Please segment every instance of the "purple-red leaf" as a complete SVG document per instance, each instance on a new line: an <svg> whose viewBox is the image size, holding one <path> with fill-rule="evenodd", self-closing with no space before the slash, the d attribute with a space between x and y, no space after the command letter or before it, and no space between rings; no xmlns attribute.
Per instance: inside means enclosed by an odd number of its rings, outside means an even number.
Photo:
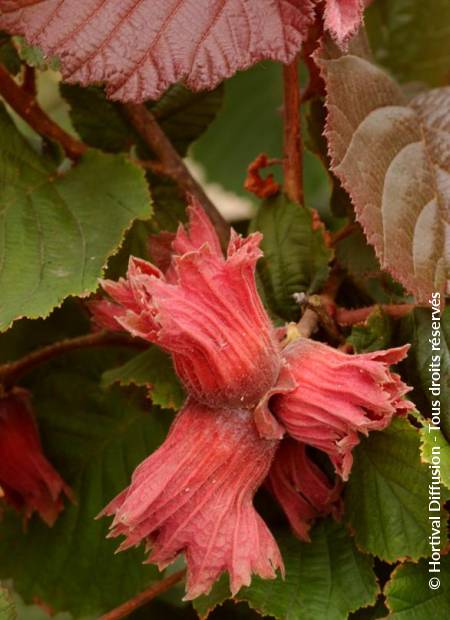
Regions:
<svg viewBox="0 0 450 620"><path fill-rule="evenodd" d="M314 0L82 0L0 0L0 28L15 34L23 34L30 43L40 46L47 55L57 55L60 59L64 80L85 85L97 82L105 82L109 96L116 100L137 101L157 98L172 82L183 81L193 90L210 89L229 76L263 59L273 59L286 63L291 61L299 50L313 16Z"/></svg>
<svg viewBox="0 0 450 620"><path fill-rule="evenodd" d="M331 32L336 40L341 43L357 30L362 20L364 8L371 0L327 0L324 13L324 22L325 28Z"/></svg>
<svg viewBox="0 0 450 620"><path fill-rule="evenodd" d="M436 89L420 95L408 102L401 89L389 75L364 58L350 54L321 61L327 89L328 118L326 131L333 170L351 196L358 220L363 226L367 239L374 247L383 267L390 271L420 302L426 302L433 290L445 291L449 278L450 219L449 215L450 175L450 87Z"/></svg>

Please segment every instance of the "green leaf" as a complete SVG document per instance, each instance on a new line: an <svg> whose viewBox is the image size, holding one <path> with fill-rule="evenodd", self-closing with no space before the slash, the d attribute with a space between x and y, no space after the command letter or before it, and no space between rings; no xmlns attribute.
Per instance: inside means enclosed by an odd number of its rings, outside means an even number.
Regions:
<svg viewBox="0 0 450 620"><path fill-rule="evenodd" d="M436 0L428 4L420 0L379 0L370 6L366 12L365 19L371 45L377 61L387 67L403 82L414 81L421 81L433 86L443 85L448 79L450 63L450 39L448 27L450 20L450 5L448 0Z"/></svg>
<svg viewBox="0 0 450 620"><path fill-rule="evenodd" d="M384 600L382 596L379 596L376 605L374 606L363 608L349 615L349 620L373 620L386 619L389 613L384 603Z"/></svg>
<svg viewBox="0 0 450 620"><path fill-rule="evenodd" d="M60 87L62 95L70 105L71 120L80 137L88 144L109 152L129 151L132 145L136 144L140 152L148 153L148 149L128 121L120 105L107 99L102 89L97 87L84 88L74 85L62 83ZM192 92L182 85L178 84L169 89L158 101L147 105L179 153L184 156L192 142L204 132L215 117L222 104L223 88L220 87L212 91Z"/></svg>
<svg viewBox="0 0 450 620"><path fill-rule="evenodd" d="M0 330L5 329L19 317L35 318L46 315L69 295L85 296L95 290L108 258L120 246L124 234L135 218L148 218L151 214L150 199L143 172L122 156L106 155L93 151L84 156L78 165L65 174L61 174L45 159L36 154L16 129L4 110L0 108L1 158L0 175L0 290L8 290L8 295L0 299Z"/></svg>
<svg viewBox="0 0 450 620"><path fill-rule="evenodd" d="M368 243L359 225L351 234L336 243L335 248L337 263L347 271L352 280L363 294L371 299L376 303L385 304L406 302L404 288L386 272L381 270L379 262L372 247Z"/></svg>
<svg viewBox="0 0 450 620"><path fill-rule="evenodd" d="M348 341L353 347L357 353L370 352L388 348L390 344L392 336L392 320L380 308L376 308L371 314L363 326L358 325L353 327L350 335Z"/></svg>
<svg viewBox="0 0 450 620"><path fill-rule="evenodd" d="M42 71L49 69L56 71L60 70L60 62L57 56L45 57L44 53L40 47L28 43L25 38L18 36L14 38L18 45L20 58L28 64L29 66L34 67Z"/></svg>
<svg viewBox="0 0 450 620"><path fill-rule="evenodd" d="M240 590L236 596L236 600L247 601L249 605L263 615L268 615L283 620L347 620L349 612L374 603L378 592L376 578L372 568L372 558L359 553L344 527L330 520L326 520L317 524L313 530L311 543L302 543L291 534L285 534L279 537L278 541L285 565L286 573L285 581L280 577L274 580L264 580L254 576L251 586ZM227 578L223 577L215 585L210 594L194 601L194 606L202 619L217 605L222 604L230 595Z"/></svg>
<svg viewBox="0 0 450 620"><path fill-rule="evenodd" d="M428 560L422 560L418 564L408 563L400 565L394 572L391 579L385 589L388 607L390 611L389 620L443 620L450 617L450 555L441 557L441 574L429 573ZM430 578L438 576L441 583L440 588L433 590L429 585Z"/></svg>
<svg viewBox="0 0 450 620"><path fill-rule="evenodd" d="M152 196L154 203L155 210L154 217L150 223L154 233L160 232L161 230L175 232L181 222L185 222L187 218L186 213L186 199L172 180L158 177L151 173L147 173L147 178L152 189Z"/></svg>
<svg viewBox="0 0 450 620"><path fill-rule="evenodd" d="M395 419L390 427L382 432L374 432L354 450L354 463L345 494L346 518L355 534L357 544L364 550L390 562L406 557L417 559L426 555L429 550L428 537L430 533L428 506L428 486L431 480L428 468L420 462L419 450L420 440L418 431L404 419Z"/></svg>
<svg viewBox="0 0 450 620"><path fill-rule="evenodd" d="M292 295L299 292L313 293L320 289L326 280L329 272L328 264L332 256L331 250L326 247L321 230L314 230L312 215L308 209L287 201L283 196L263 202L250 226L252 231L257 230L263 232L263 240L260 244L265 256L258 262L258 269L267 299L273 311L285 320L296 320L299 316L299 306Z"/></svg>
<svg viewBox="0 0 450 620"><path fill-rule="evenodd" d="M20 70L21 66L21 62L16 48L10 36L0 31L0 64L3 64L9 73L13 75L17 75Z"/></svg>
<svg viewBox="0 0 450 620"><path fill-rule="evenodd" d="M106 367L117 362L118 352L99 353L84 351L70 354L35 372L30 383L45 453L75 493L76 503L68 503L52 529L48 527L35 515L24 530L21 517L12 511L5 512L0 541L0 578L13 579L16 591L29 603L36 597L58 610L69 610L77 619L90 615L95 617L134 596L157 578L157 569L142 564L145 556L141 547L114 555L118 540L106 540L109 519L95 520L95 516L115 495L128 485L133 469L157 447L164 438L169 416L156 408L150 410L148 403L135 393L133 397L127 396L118 388L104 392L99 387L99 380Z"/></svg>
<svg viewBox="0 0 450 620"><path fill-rule="evenodd" d="M440 342L439 351L433 352L429 338L431 337L432 321L431 311L425 308L417 308L401 320L395 344L412 343L407 359L400 365L402 375L409 384L414 387L412 398L423 413L427 415L431 410L433 401L439 400L441 416L441 429L447 439L450 440L450 307L447 307L440 316ZM431 393L432 381L430 366L432 355L438 355L440 359L440 395Z"/></svg>
<svg viewBox="0 0 450 620"><path fill-rule="evenodd" d="M280 66L273 62L264 62L244 72L240 72L225 83L225 92L223 108L208 132L195 146L193 150L194 157L204 166L209 179L219 183L228 189L240 194L249 195L244 189L244 182L248 165L262 152L267 152L272 157L282 156L282 120L279 109L282 104L282 74Z"/></svg>
<svg viewBox="0 0 450 620"><path fill-rule="evenodd" d="M50 615L43 607L35 604L31 605L25 604L20 596L14 592L13 597L14 603L17 613L17 620L73 620L72 614L65 612L54 613ZM82 620L92 620L86 617Z"/></svg>
<svg viewBox="0 0 450 620"><path fill-rule="evenodd" d="M336 257L340 265L346 269L354 277L358 279L364 279L377 275L380 270L380 266L373 249L367 242L362 230L359 226L355 231L341 240L336 245Z"/></svg>
<svg viewBox="0 0 450 620"><path fill-rule="evenodd" d="M12 600L10 592L6 589L0 586L0 620L16 620L17 616L14 604Z"/></svg>
<svg viewBox="0 0 450 620"><path fill-rule="evenodd" d="M440 474L442 482L449 490L450 488L450 444L439 430L429 430L428 423L429 422L425 421L425 427L420 431L421 439L421 454L422 460L426 463L431 464L433 456L438 456L440 463Z"/></svg>
<svg viewBox="0 0 450 620"><path fill-rule="evenodd" d="M106 371L102 378L102 387L107 387L117 382L123 385L133 384L139 386L149 387L150 396L154 404L166 408L177 410L181 407L185 399L185 394L175 374L170 357L155 346L151 346L148 350L133 358L122 366Z"/></svg>
<svg viewBox="0 0 450 620"><path fill-rule="evenodd" d="M201 620L206 620L211 612L218 606L222 605L226 600L230 599L231 596L229 584L229 578L227 574L223 574L217 582L216 582L208 595L204 595L197 598L192 601L193 606Z"/></svg>
<svg viewBox="0 0 450 620"><path fill-rule="evenodd" d="M128 121L120 105L107 99L102 89L97 87L83 88L79 86L62 83L60 87L62 96L69 103L71 120L80 137L88 144L108 152L116 153L134 148L140 158L147 159L155 157ZM147 104L181 156L185 156L191 143L197 139L207 129L222 105L223 88L219 87L213 91L193 93L181 85L175 85L167 91L159 101ZM163 230L176 230L180 221L185 221L185 198L172 180L148 172L146 176L151 188L155 214L151 224L154 233Z"/></svg>
<svg viewBox="0 0 450 620"><path fill-rule="evenodd" d="M286 568L286 578L284 582L280 577L273 581L265 581L259 578L254 578L251 586L240 591L237 598L244 600L261 613L270 615L281 620L347 620L349 612L375 602L378 588L370 557L362 555L356 548L344 527L329 520L317 524L313 531L311 543L301 543L291 535L279 541Z"/></svg>

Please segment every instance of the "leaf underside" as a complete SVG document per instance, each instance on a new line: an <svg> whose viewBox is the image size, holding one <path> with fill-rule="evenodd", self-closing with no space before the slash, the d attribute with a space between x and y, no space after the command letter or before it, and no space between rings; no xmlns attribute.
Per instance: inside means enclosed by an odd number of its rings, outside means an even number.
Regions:
<svg viewBox="0 0 450 620"><path fill-rule="evenodd" d="M270 0L113 0L85 0L81 3L77 0L34 0L0 0L0 28L14 34L24 35L31 44L40 46L48 56L56 55L60 60L64 79L84 85L101 82L106 84L108 95L115 100L138 101L158 98L169 85L182 80L193 90L211 89L227 77L263 59L271 59L289 63L299 50L313 16L314 1Z"/></svg>
<svg viewBox="0 0 450 620"><path fill-rule="evenodd" d="M450 267L450 117L450 87L435 89L417 96L408 102L400 88L389 75L364 58L350 54L320 61L326 83L328 116L326 130L333 170L351 196L358 220L362 225L368 240L374 247L382 265L410 291L421 302L427 302L431 292L437 290L444 292L448 286Z"/></svg>

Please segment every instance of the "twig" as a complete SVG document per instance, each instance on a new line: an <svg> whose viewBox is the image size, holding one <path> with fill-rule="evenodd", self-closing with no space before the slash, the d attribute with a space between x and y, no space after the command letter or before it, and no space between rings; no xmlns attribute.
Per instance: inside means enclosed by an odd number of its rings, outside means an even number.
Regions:
<svg viewBox="0 0 450 620"><path fill-rule="evenodd" d="M161 162L153 160L146 160L132 159L133 163L140 166L145 169L159 176L170 176L169 172L164 166Z"/></svg>
<svg viewBox="0 0 450 620"><path fill-rule="evenodd" d="M11 107L40 135L57 142L61 145L68 157L75 160L82 156L85 152L87 148L85 144L74 138L53 121L40 107L35 98L24 89L17 85L5 68L0 63L0 94Z"/></svg>
<svg viewBox="0 0 450 620"><path fill-rule="evenodd" d="M178 185L182 191L197 198L212 221L220 238L225 242L229 235L229 226L205 193L203 189L192 176L181 158L157 122L153 114L148 110L144 104L135 104L129 103L124 105L124 109L130 121L146 143L159 159L164 169L167 173Z"/></svg>
<svg viewBox="0 0 450 620"><path fill-rule="evenodd" d="M347 224L335 232L331 236L331 245L334 246L339 242L351 235L354 232L358 231L361 227L356 222L352 222Z"/></svg>
<svg viewBox="0 0 450 620"><path fill-rule="evenodd" d="M62 340L43 347L28 354L18 360L0 365L0 383L2 383L7 387L15 384L22 376L36 367L50 360L55 357L70 351L79 349L106 346L123 346L132 347L141 350L146 349L148 345L143 341L132 337L127 334L102 331L69 339Z"/></svg>
<svg viewBox="0 0 450 620"><path fill-rule="evenodd" d="M303 189L302 151L300 106L301 102L299 81L298 74L298 62L296 58L292 63L283 66L284 96L284 185L285 191L290 200L302 204L304 200Z"/></svg>
<svg viewBox="0 0 450 620"><path fill-rule="evenodd" d="M25 65L24 69L24 73L22 87L27 93L33 97L37 96L36 95L36 75L35 68L28 65Z"/></svg>
<svg viewBox="0 0 450 620"><path fill-rule="evenodd" d="M314 23L310 26L307 39L302 45L301 54L304 62L308 69L309 75L309 81L302 95L302 101L305 102L316 97L324 96L325 92L325 84L321 76L319 68L315 62L314 58L314 54L323 36L323 24L322 11L316 10Z"/></svg>
<svg viewBox="0 0 450 620"><path fill-rule="evenodd" d="M315 312L321 325L327 334L329 341L334 344L338 344L342 343L344 339L337 326L334 316L335 306L329 296L321 295L312 295L306 299L305 304L307 309L309 309Z"/></svg>
<svg viewBox="0 0 450 620"><path fill-rule="evenodd" d="M343 274L339 269L335 268L331 273L320 295L316 296L320 301L321 311L326 311L327 306L334 309L334 300L337 294L343 278ZM308 338L316 331L321 317L319 312L311 307L307 307L300 320L297 325L300 336ZM333 339L340 341L341 339L337 331L333 335ZM332 320L330 312L329 320Z"/></svg>
<svg viewBox="0 0 450 620"><path fill-rule="evenodd" d="M410 313L415 308L420 306L412 304L382 304L361 308L355 309L337 308L335 318L337 323L342 326L350 326L361 323L364 323L376 309L380 309L387 315L393 318L398 319L403 317Z"/></svg>
<svg viewBox="0 0 450 620"><path fill-rule="evenodd" d="M100 616L97 620L119 620L127 616L153 599L157 596L165 592L184 578L186 572L184 569L177 572L154 584L136 596L107 613Z"/></svg>
<svg viewBox="0 0 450 620"><path fill-rule="evenodd" d="M305 338L310 338L315 331L316 331L318 326L319 318L316 312L308 308L304 313L297 325L297 328L300 335Z"/></svg>

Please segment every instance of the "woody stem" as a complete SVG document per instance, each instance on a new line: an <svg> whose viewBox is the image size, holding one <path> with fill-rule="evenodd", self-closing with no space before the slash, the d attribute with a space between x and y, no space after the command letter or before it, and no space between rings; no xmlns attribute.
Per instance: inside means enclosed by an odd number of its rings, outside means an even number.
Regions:
<svg viewBox="0 0 450 620"><path fill-rule="evenodd" d="M303 148L301 133L301 116L300 111L301 99L298 72L298 57L291 63L283 66L284 100L284 158L283 162L284 172L284 187L286 194L291 201L301 204L304 204L303 179L303 164L302 160Z"/></svg>
<svg viewBox="0 0 450 620"><path fill-rule="evenodd" d="M350 326L364 322L367 320L374 310L379 309L387 315L393 318L398 319L403 317L410 313L415 308L420 306L412 304L382 304L380 305L375 305L362 308L353 309L337 308L336 313L336 322L342 326Z"/></svg>
<svg viewBox="0 0 450 620"><path fill-rule="evenodd" d="M108 346L122 346L135 348L141 350L147 348L147 344L143 341L132 337L124 333L117 333L103 331L85 335L69 339L62 340L43 347L28 354L18 360L0 365L0 383L6 387L10 387L16 383L23 375L53 358L73 350L88 348Z"/></svg>
<svg viewBox="0 0 450 620"><path fill-rule="evenodd" d="M127 616L137 609L141 607L152 600L157 596L167 591L168 590L184 578L186 572L184 569L173 574L158 582L131 599L107 613L100 616L97 620L119 620Z"/></svg>
<svg viewBox="0 0 450 620"><path fill-rule="evenodd" d="M225 243L229 235L229 226L203 189L192 176L182 159L152 114L144 104L124 104L124 109L130 121L149 147L157 156L167 173L185 194L195 196L212 221L221 240Z"/></svg>
<svg viewBox="0 0 450 620"><path fill-rule="evenodd" d="M16 113L24 119L30 127L36 131L39 135L59 143L62 147L68 157L75 160L80 158L87 151L87 146L78 140L74 138L53 121L40 107L32 93L30 93L31 87L28 79L25 83L26 88L22 88L17 84L4 67L0 63L0 94Z"/></svg>
<svg viewBox="0 0 450 620"><path fill-rule="evenodd" d="M343 275L341 271L335 268L331 273L329 278L324 287L321 294L317 296L320 302L326 311L326 306L333 303L342 282ZM310 307L307 307L300 320L297 325L297 329L302 337L309 338L316 331L320 321L321 321L321 312ZM338 340L338 334L334 333L333 339Z"/></svg>

